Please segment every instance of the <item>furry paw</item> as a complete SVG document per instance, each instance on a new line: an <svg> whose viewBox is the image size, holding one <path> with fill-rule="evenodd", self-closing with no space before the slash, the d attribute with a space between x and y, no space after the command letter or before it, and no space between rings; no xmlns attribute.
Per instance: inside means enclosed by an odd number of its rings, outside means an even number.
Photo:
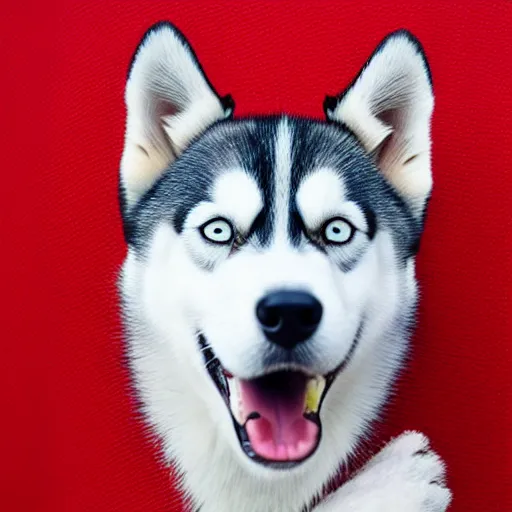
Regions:
<svg viewBox="0 0 512 512"><path fill-rule="evenodd" d="M407 432L392 441L380 452L352 479L331 496L328 500L317 507L314 512L334 512L348 510L355 512L445 512L451 502L451 493L446 486L445 465L438 455L431 450L428 439L424 435L414 432Z"/></svg>

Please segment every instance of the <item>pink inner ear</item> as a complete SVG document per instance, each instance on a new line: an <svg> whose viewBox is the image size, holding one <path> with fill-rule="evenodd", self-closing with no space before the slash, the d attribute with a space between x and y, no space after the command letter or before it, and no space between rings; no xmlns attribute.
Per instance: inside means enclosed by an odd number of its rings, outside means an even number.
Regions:
<svg viewBox="0 0 512 512"><path fill-rule="evenodd" d="M162 98L155 99L155 115L160 119L164 117L176 115L175 114L179 111L177 106Z"/></svg>
<svg viewBox="0 0 512 512"><path fill-rule="evenodd" d="M400 161L405 152L403 147L404 142L401 130L403 123L403 114L399 108L386 110L376 116L378 119L393 130L390 134L386 136L375 153L377 163L381 170L387 175L393 167L405 163Z"/></svg>

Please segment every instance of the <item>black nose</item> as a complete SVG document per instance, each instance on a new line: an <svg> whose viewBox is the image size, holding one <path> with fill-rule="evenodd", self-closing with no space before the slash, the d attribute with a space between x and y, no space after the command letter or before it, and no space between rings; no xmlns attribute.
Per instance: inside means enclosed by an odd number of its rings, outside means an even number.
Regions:
<svg viewBox="0 0 512 512"><path fill-rule="evenodd" d="M287 349L291 349L311 336L319 325L322 315L322 305L313 295L302 291L277 291L269 294L259 301L256 308L256 314L262 329L268 340Z"/></svg>

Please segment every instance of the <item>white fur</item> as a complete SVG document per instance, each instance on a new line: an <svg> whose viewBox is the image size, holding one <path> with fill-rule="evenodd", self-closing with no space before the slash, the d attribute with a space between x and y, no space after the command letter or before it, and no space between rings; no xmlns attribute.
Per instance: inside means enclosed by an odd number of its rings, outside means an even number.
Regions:
<svg viewBox="0 0 512 512"><path fill-rule="evenodd" d="M275 196L275 243L282 246L287 244L288 236L287 237L291 171L291 137L290 128L286 119L287 118L283 118L279 125L276 138L275 147L275 159L276 163L275 176L275 187L276 191Z"/></svg>
<svg viewBox="0 0 512 512"><path fill-rule="evenodd" d="M321 504L315 508L315 512L340 512L344 511L365 512L433 512L447 509L451 501L451 493L445 486L445 466L441 459L430 449L428 439L420 433L411 432L404 434L390 443L366 465L361 472Z"/></svg>
<svg viewBox="0 0 512 512"><path fill-rule="evenodd" d="M330 218L339 216L347 219L357 228L362 231L367 231L368 227L364 214L356 204L356 203L346 200L343 183L338 173L331 169L326 168L322 168L311 172L303 181L298 189L296 197L297 205L304 223L310 230L314 231Z"/></svg>
<svg viewBox="0 0 512 512"><path fill-rule="evenodd" d="M434 99L425 64L414 43L404 36L395 36L387 41L381 50L375 54L354 84L341 99L333 111L328 112L328 117L344 123L354 132L368 152L378 153L377 164L390 182L407 199L418 215L423 211L426 199L432 189L430 123L434 103ZM379 152L379 148L385 142L384 148Z"/></svg>
<svg viewBox="0 0 512 512"><path fill-rule="evenodd" d="M213 194L213 200L215 204L219 205L219 209L235 223L242 233L246 233L250 228L255 218L263 206L263 200L261 192L253 177L241 170L234 170L234 171L223 173L215 183Z"/></svg>

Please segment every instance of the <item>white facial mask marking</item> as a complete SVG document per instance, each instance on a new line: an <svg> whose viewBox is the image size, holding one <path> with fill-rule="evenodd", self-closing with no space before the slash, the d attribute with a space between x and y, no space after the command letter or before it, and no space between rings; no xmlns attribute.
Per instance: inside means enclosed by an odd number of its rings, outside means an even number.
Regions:
<svg viewBox="0 0 512 512"><path fill-rule="evenodd" d="M345 188L342 180L337 172L328 168L321 168L313 172L302 181L296 196L298 209L307 228L313 231L321 227L322 224L330 218L340 216L345 218L351 222L358 230L366 231L368 227L365 216L357 204L351 201L347 201Z"/></svg>
<svg viewBox="0 0 512 512"><path fill-rule="evenodd" d="M218 209L220 215L228 216L236 225L235 227L245 232L249 230L256 216L263 206L263 199L258 186L253 177L242 170L234 170L222 174L215 182L213 193L213 200Z"/></svg>
<svg viewBox="0 0 512 512"><path fill-rule="evenodd" d="M276 245L284 245L288 244L288 229L289 207L289 200L291 180L291 135L287 119L283 119L278 126L275 145L275 210L274 233L274 241Z"/></svg>

